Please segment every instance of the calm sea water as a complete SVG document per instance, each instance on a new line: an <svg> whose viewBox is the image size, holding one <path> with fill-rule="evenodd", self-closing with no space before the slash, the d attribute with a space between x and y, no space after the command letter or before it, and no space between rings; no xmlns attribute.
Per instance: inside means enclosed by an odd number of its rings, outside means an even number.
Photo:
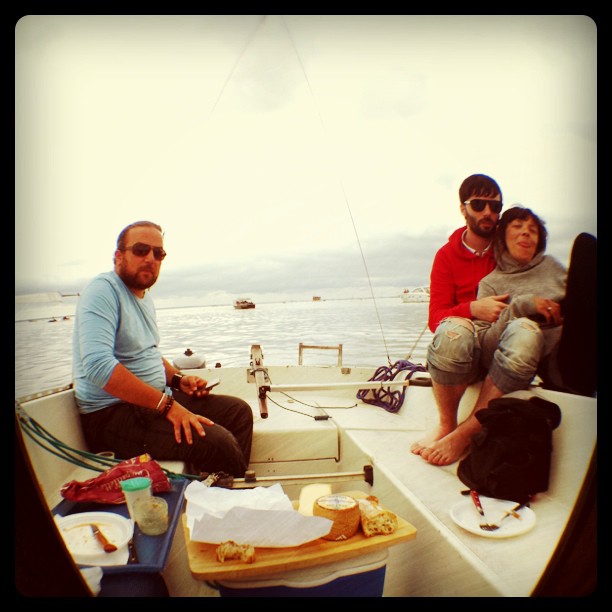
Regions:
<svg viewBox="0 0 612 612"><path fill-rule="evenodd" d="M428 304L404 304L399 297L370 299L326 300L319 302L262 303L249 310L235 310L232 305L159 309L157 314L161 337L160 349L169 362L181 356L187 348L204 357L208 365L249 367L251 344L261 344L265 365L298 365L299 342L312 345L343 345L343 365L365 365L373 368L408 357L415 363L425 363L426 348L432 335L426 327ZM74 305L55 305L52 311L42 304L29 311L27 320L20 320L16 311L15 332L15 398L71 383L71 351ZM303 364L337 364L337 351L306 350Z"/></svg>

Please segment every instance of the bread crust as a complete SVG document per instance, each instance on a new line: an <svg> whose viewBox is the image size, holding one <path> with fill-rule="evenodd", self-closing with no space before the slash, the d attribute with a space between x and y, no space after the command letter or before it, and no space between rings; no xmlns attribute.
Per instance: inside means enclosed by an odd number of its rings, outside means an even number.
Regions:
<svg viewBox="0 0 612 612"><path fill-rule="evenodd" d="M369 497L357 499L360 511L361 526L364 534L368 537L376 535L389 535L395 532L398 527L398 520L396 515L392 512L380 506L378 498L374 496L367 496Z"/></svg>
<svg viewBox="0 0 612 612"><path fill-rule="evenodd" d="M231 540L219 544L216 549L217 560L222 563L228 560L239 560L246 563L253 563L255 560L255 550L253 546L249 544L239 544Z"/></svg>

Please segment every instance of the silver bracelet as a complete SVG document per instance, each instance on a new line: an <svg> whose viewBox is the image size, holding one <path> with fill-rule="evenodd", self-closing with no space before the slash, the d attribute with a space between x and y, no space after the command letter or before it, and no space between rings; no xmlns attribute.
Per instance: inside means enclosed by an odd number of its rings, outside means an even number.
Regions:
<svg viewBox="0 0 612 612"><path fill-rule="evenodd" d="M160 411L162 404L165 401L163 400L167 401L167 394L164 392L162 392L162 395L155 409L156 411Z"/></svg>

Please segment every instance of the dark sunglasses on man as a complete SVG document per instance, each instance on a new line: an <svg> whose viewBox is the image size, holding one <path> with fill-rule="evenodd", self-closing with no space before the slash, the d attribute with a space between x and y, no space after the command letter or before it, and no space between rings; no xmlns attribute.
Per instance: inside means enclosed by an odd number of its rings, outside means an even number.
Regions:
<svg viewBox="0 0 612 612"><path fill-rule="evenodd" d="M158 261L162 261L166 256L165 250L161 247L156 247L143 243L138 242L133 245L129 247L125 247L120 250L131 250L133 254L138 257L143 257L147 256L152 248L154 258Z"/></svg>
<svg viewBox="0 0 612 612"><path fill-rule="evenodd" d="M503 204L501 201L488 199L472 199L464 202L464 205L470 205L472 209L476 212L482 212L488 203L491 212L497 214L501 211Z"/></svg>

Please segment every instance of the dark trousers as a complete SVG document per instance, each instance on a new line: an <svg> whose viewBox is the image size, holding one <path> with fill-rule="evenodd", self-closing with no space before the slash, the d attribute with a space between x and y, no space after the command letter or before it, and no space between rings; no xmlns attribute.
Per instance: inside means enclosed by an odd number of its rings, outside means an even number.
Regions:
<svg viewBox="0 0 612 612"><path fill-rule="evenodd" d="M214 422L213 426L204 426L206 436L200 437L193 428L193 444L188 444L182 431L182 441L179 445L175 440L173 426L167 419L160 417L156 411L127 403L122 403L85 415L80 415L86 441L91 452L113 451L117 458L127 459L147 452L156 461L173 460L183 461L199 472L224 472L235 477L243 477L250 458L253 430L253 413L248 403L236 397L213 393L201 398L192 398L179 391L174 391L175 400L191 411L207 417Z"/></svg>

